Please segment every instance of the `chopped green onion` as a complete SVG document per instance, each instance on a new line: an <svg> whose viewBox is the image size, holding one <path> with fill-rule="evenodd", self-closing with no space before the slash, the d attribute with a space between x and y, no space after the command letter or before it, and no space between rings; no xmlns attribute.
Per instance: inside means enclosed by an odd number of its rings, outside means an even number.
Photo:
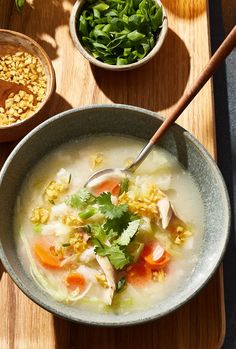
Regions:
<svg viewBox="0 0 236 349"><path fill-rule="evenodd" d="M78 214L81 219L87 219L94 215L97 211L95 208L87 208L87 209L83 211Z"/></svg>
<svg viewBox="0 0 236 349"><path fill-rule="evenodd" d="M25 4L26 0L15 0L16 6L19 11L21 11L23 8Z"/></svg>
<svg viewBox="0 0 236 349"><path fill-rule="evenodd" d="M68 185L69 184L71 183L71 179L72 177L71 173L70 173L68 181Z"/></svg>
<svg viewBox="0 0 236 349"><path fill-rule="evenodd" d="M33 228L34 232L36 233L40 233L42 229L42 224L35 224Z"/></svg>
<svg viewBox="0 0 236 349"><path fill-rule="evenodd" d="M126 289L127 283L125 277L123 277L117 282L116 286L116 290L117 292L121 292L124 291L125 287Z"/></svg>
<svg viewBox="0 0 236 349"><path fill-rule="evenodd" d="M76 24L78 36L85 48L90 52L92 56L101 61L113 65L124 65L133 63L139 61L149 53L154 46L157 40L161 30L163 22L163 12L162 7L157 4L154 0L110 0L108 1L94 0L84 2L84 6Z"/></svg>
<svg viewBox="0 0 236 349"><path fill-rule="evenodd" d="M61 245L63 246L61 247L68 247L72 245L69 243L65 243Z"/></svg>
<svg viewBox="0 0 236 349"><path fill-rule="evenodd" d="M130 179L126 178L121 182L120 187L120 194L124 193L122 192L127 192L129 187L129 180Z"/></svg>

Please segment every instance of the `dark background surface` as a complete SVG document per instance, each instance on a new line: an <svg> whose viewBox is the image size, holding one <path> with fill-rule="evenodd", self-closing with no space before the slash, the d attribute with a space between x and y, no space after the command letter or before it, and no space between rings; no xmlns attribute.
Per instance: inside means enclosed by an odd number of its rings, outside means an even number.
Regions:
<svg viewBox="0 0 236 349"><path fill-rule="evenodd" d="M214 81L215 112L216 122L217 149L218 157L218 163L225 179L228 189L231 202L232 214L232 225L230 239L224 259L224 275L225 291L226 313L226 336L223 349L236 349L236 224L236 131L236 49L235 49L228 58L225 65L215 74ZM236 0L209 0L210 10L211 44L213 54L224 38L236 23Z"/></svg>

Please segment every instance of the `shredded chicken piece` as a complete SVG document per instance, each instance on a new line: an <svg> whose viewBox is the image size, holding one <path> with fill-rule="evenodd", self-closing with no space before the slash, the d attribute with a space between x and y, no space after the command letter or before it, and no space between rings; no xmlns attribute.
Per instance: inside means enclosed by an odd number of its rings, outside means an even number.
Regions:
<svg viewBox="0 0 236 349"><path fill-rule="evenodd" d="M115 282L115 275L114 270L108 258L109 257L103 257L96 255L96 259L98 263L103 271L105 275L108 287L107 287L105 295L105 303L109 305L113 304L112 303L113 297L115 290L116 287Z"/></svg>
<svg viewBox="0 0 236 349"><path fill-rule="evenodd" d="M170 221L172 216L172 210L168 197L166 197L168 196L164 197L157 202L157 206L159 210L160 216L160 217L162 224L163 229L166 229L169 224Z"/></svg>

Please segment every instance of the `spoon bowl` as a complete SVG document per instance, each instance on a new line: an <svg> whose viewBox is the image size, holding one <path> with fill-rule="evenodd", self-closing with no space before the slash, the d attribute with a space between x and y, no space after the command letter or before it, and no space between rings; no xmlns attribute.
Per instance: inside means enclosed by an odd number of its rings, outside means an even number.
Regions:
<svg viewBox="0 0 236 349"><path fill-rule="evenodd" d="M101 177L105 175L111 174L111 175L118 170L126 175L128 175L128 171L124 169L116 169L112 168L108 168L106 169L105 169L97 171L90 176L84 185L84 187L87 187L91 182L96 180L96 179Z"/></svg>
<svg viewBox="0 0 236 349"><path fill-rule="evenodd" d="M23 91L29 94L33 95L34 105L36 101L36 97L34 93L24 85L15 83L11 81L7 81L0 79L0 107L4 107L5 105L6 100L8 99L10 94L13 93L15 94L22 90Z"/></svg>

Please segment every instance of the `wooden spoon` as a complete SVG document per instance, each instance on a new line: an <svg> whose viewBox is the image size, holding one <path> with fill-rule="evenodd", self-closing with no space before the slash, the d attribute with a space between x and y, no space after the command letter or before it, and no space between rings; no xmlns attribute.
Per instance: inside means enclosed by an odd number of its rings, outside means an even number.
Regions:
<svg viewBox="0 0 236 349"><path fill-rule="evenodd" d="M20 90L24 91L29 94L32 94L34 99L33 100L34 105L36 101L36 98L33 92L25 86L21 84L18 84L13 82L7 81L0 79L0 107L6 108L5 107L5 101L10 97L8 96L12 93L17 94Z"/></svg>
<svg viewBox="0 0 236 349"><path fill-rule="evenodd" d="M146 158L160 138L166 133L171 126L177 119L190 103L193 99L215 72L220 64L223 63L226 58L235 47L236 45L236 25L232 30L215 53L211 58L206 66L198 78L189 90L182 96L173 110L169 116L165 120L154 134L147 144L146 144L132 164L124 169L118 169L120 171L126 174L133 173L141 164ZM98 171L90 177L85 184L86 187L91 181L96 179L101 176L117 172L117 169L108 169Z"/></svg>

